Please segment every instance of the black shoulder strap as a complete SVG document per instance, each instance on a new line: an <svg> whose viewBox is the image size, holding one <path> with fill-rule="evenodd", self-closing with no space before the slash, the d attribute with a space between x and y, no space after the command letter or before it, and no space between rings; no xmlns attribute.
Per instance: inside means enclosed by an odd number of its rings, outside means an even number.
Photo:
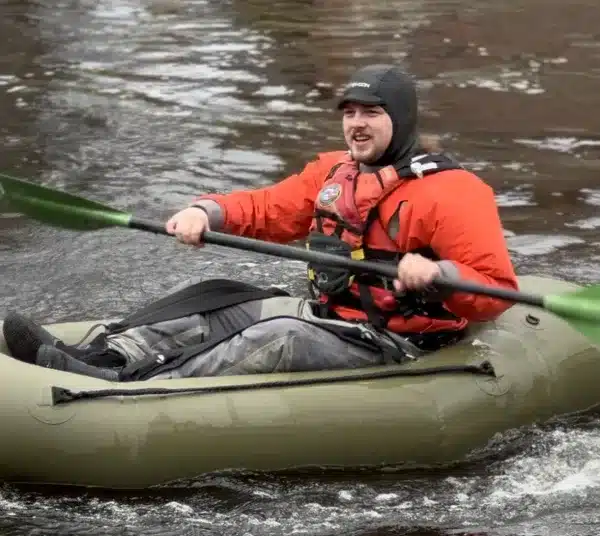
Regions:
<svg viewBox="0 0 600 536"><path fill-rule="evenodd" d="M134 327L162 322L195 314L203 314L211 312L227 307L255 300L288 295L285 291L277 288L262 289L246 283L224 279L215 279L200 282L182 289L148 305L129 315L119 322L110 324L109 329L110 334L121 332Z"/></svg>

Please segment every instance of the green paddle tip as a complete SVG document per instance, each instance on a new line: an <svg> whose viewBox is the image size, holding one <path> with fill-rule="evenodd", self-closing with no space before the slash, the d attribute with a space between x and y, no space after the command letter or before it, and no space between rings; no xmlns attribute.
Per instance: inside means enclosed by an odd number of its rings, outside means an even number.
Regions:
<svg viewBox="0 0 600 536"><path fill-rule="evenodd" d="M544 297L544 305L546 309L562 317L591 321L600 323L600 285L596 285L571 293L556 295L548 295Z"/></svg>
<svg viewBox="0 0 600 536"><path fill-rule="evenodd" d="M573 327L579 331L594 343L595 345L600 346L600 285L594 285L571 293L556 295L548 295L544 297L544 307L548 310L561 317Z"/></svg>
<svg viewBox="0 0 600 536"><path fill-rule="evenodd" d="M127 227L131 219L131 215L94 201L12 177L5 174L0 174L0 196L7 201L12 208L34 219L53 226L80 231L93 230L114 226Z"/></svg>

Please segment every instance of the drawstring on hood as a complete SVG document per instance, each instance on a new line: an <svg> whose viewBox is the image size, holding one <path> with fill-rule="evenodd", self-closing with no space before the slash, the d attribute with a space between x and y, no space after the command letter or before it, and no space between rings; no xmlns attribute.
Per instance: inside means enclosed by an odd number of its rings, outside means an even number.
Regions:
<svg viewBox="0 0 600 536"><path fill-rule="evenodd" d="M351 78L339 100L337 108L341 110L346 102L355 102L367 105L380 105L391 118L393 129L392 139L384 154L375 162L369 165L376 167L392 165L397 169L404 167L408 164L418 145L418 131L417 127L418 103L416 84L412 77L393 65L377 64L359 69Z"/></svg>

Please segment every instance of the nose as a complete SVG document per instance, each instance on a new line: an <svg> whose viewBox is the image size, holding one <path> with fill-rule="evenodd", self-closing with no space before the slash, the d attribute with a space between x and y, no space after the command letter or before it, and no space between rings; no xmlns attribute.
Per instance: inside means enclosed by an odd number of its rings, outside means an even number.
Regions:
<svg viewBox="0 0 600 536"><path fill-rule="evenodd" d="M354 111L356 112L351 115L350 121L350 125L354 128L356 128L366 126L366 116L359 111Z"/></svg>

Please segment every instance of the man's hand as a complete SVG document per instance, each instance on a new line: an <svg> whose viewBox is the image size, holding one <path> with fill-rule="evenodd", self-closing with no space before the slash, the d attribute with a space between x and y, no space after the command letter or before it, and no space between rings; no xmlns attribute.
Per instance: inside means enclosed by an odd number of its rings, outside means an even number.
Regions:
<svg viewBox="0 0 600 536"><path fill-rule="evenodd" d="M409 253L404 255L398 264L398 277L394 282L395 291L402 292L408 290L422 290L431 285L436 277L441 276L441 269L437 263L418 254Z"/></svg>
<svg viewBox="0 0 600 536"><path fill-rule="evenodd" d="M175 235L180 242L199 247L203 247L202 236L206 230L210 230L209 225L209 219L207 213L203 210L196 207L188 207L177 213L168 220L165 226L166 231L170 234Z"/></svg>

